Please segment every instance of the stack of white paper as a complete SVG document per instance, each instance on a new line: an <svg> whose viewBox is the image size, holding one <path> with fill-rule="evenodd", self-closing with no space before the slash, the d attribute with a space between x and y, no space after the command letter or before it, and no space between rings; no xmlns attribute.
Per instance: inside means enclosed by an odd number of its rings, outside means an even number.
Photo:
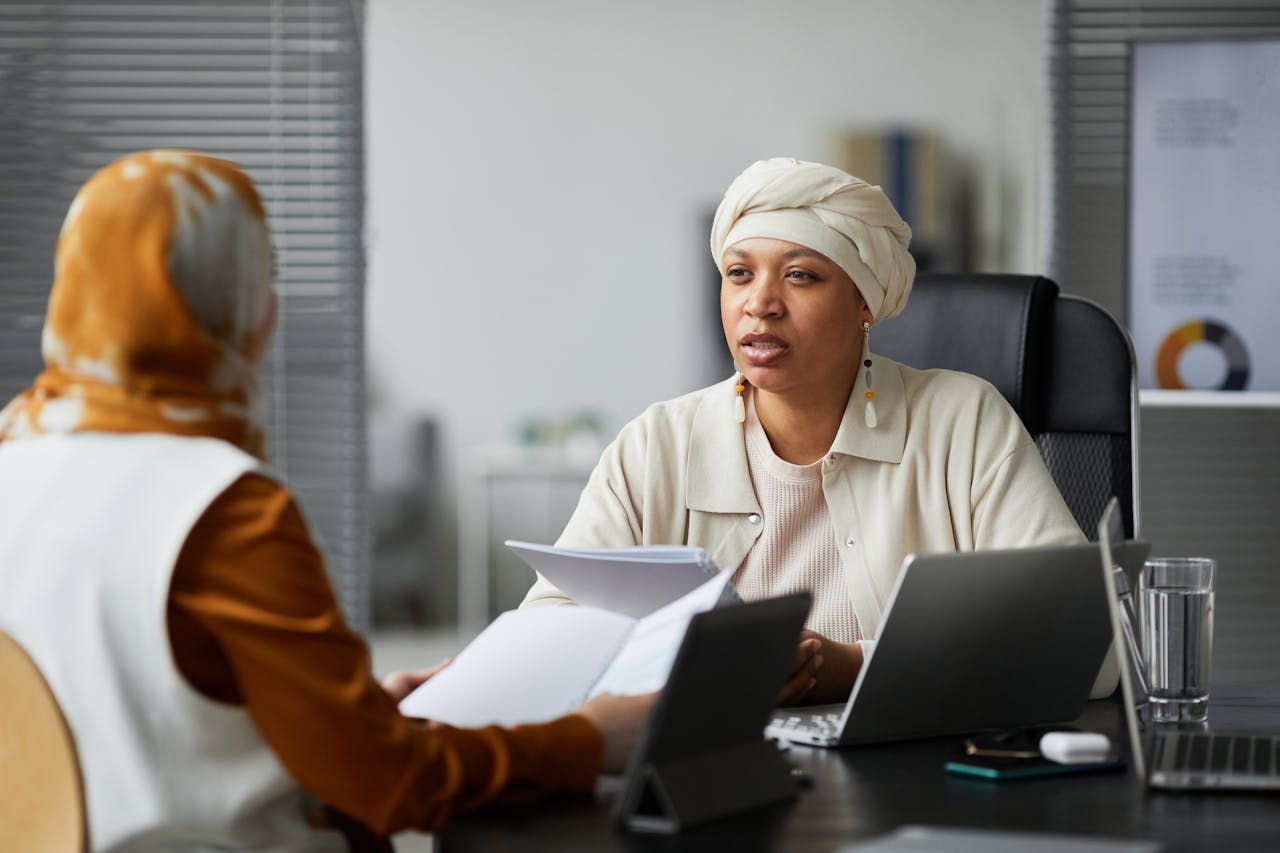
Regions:
<svg viewBox="0 0 1280 853"><path fill-rule="evenodd" d="M507 539L505 545L528 565L579 604L602 608L638 618L643 617L700 586L719 571L704 549L692 546L640 546L580 549L560 548Z"/></svg>

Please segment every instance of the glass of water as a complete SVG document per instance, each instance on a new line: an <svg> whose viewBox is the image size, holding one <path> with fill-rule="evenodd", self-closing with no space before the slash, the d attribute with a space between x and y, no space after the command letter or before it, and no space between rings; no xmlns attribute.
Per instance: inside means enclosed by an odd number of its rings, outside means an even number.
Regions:
<svg viewBox="0 0 1280 853"><path fill-rule="evenodd" d="M1151 718L1153 722L1202 722L1206 719L1213 631L1215 560L1201 557L1184 558L1157 558L1146 561L1142 574L1140 618L1143 650L1145 654Z"/></svg>

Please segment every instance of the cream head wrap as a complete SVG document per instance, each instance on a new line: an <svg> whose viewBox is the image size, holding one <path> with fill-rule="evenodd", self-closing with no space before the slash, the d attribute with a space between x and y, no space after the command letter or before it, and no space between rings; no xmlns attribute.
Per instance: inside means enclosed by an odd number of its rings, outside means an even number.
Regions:
<svg viewBox="0 0 1280 853"><path fill-rule="evenodd" d="M879 187L873 186L834 167L787 158L774 158L753 163L732 182L715 214L709 245L718 267L723 270L723 251L737 242L754 237L766 237L795 243L819 252L842 268L854 282L878 323L899 313L905 306L915 275L915 262L907 250L912 233Z"/></svg>

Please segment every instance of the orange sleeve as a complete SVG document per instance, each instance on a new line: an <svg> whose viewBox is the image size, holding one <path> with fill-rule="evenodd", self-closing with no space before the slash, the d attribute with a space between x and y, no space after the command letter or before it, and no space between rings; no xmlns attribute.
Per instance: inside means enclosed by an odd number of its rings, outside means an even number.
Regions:
<svg viewBox="0 0 1280 853"><path fill-rule="evenodd" d="M267 478L253 473L238 480L210 506L188 536L174 570L168 605L169 636L178 668L197 690L216 700L243 705L286 770L302 788L378 832L439 828L451 815L500 799L526 799L551 790L592 791L603 748L602 735L582 717L570 716L545 724L502 729L429 729L402 716L372 675L366 645L345 623L329 583L321 557L288 490Z"/></svg>

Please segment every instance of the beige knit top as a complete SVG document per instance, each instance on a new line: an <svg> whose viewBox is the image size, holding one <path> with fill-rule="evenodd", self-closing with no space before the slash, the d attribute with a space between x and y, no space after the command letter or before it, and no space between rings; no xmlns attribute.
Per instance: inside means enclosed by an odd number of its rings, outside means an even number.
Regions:
<svg viewBox="0 0 1280 853"><path fill-rule="evenodd" d="M762 532L733 576L733 583L744 600L750 601L808 589L812 596L812 605L806 627L836 642L847 643L863 639L846 583L834 524L822 488L822 457L807 465L793 465L775 455L756 411L753 389L748 388L745 429L747 458L751 481L762 510Z"/></svg>

